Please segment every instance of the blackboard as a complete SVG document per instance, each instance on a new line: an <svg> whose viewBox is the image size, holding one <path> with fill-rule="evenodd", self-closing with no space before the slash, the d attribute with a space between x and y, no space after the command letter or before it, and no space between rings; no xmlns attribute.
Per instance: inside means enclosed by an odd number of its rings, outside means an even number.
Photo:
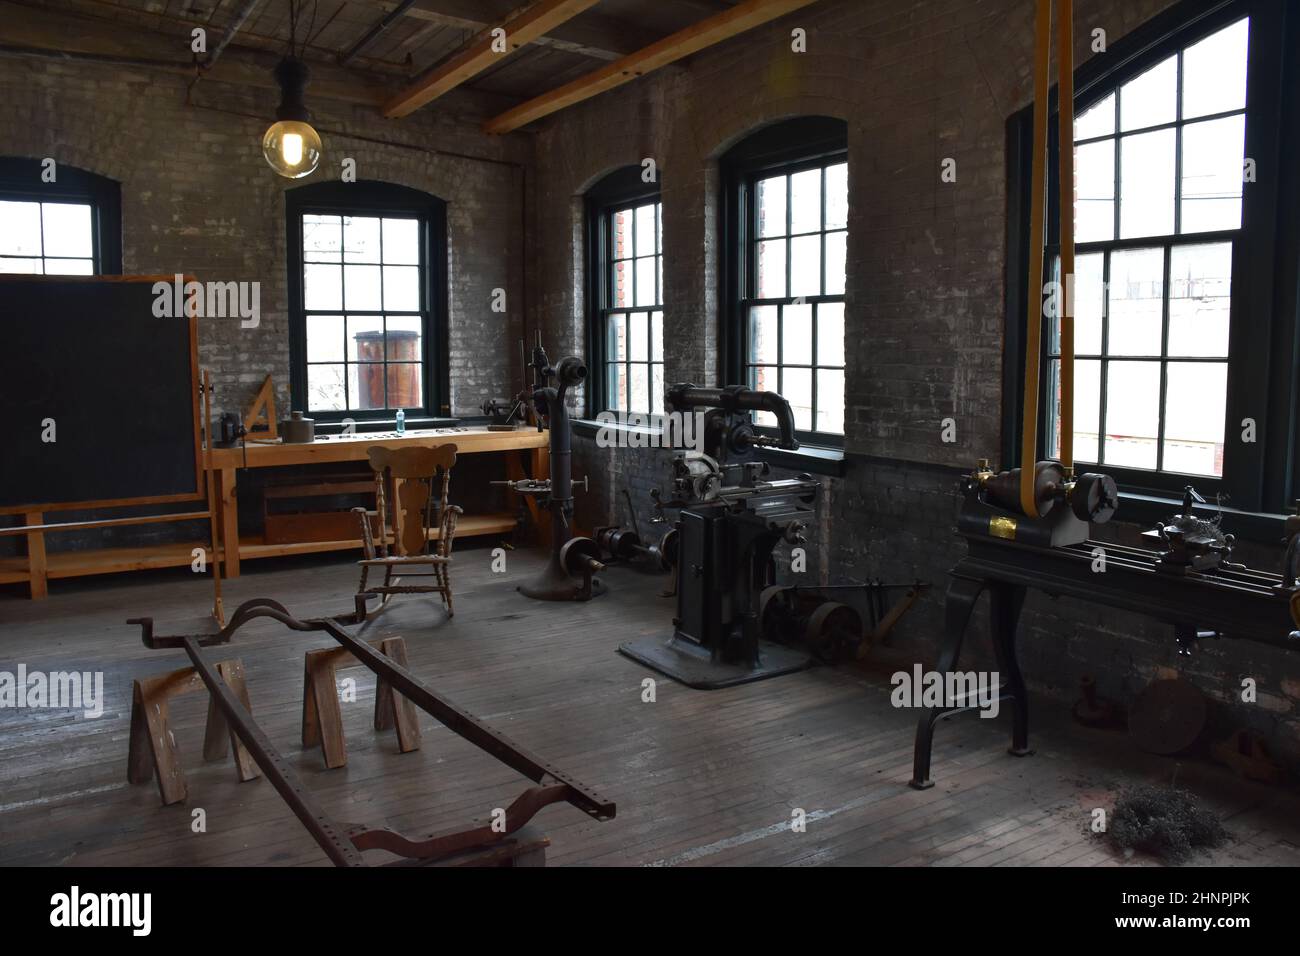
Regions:
<svg viewBox="0 0 1300 956"><path fill-rule="evenodd" d="M0 511L37 511L96 505L192 500L202 497L195 319L154 316L154 282L162 281L171 287L173 277L66 277L0 276L0 406L4 428L0 436Z"/></svg>

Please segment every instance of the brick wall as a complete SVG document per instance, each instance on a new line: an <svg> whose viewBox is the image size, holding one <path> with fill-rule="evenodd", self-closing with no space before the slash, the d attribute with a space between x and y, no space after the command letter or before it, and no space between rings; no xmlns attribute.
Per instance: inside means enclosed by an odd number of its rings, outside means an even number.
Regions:
<svg viewBox="0 0 1300 956"><path fill-rule="evenodd" d="M817 114L843 118L849 125L850 200L847 305L847 476L828 482L816 539L825 543L820 564L828 581L926 579L936 584L898 630L899 660L933 660L947 570L962 552L954 533L958 475L980 457L996 457L1000 442L1006 208L1004 137L1007 118L1029 102L1033 7L1027 0L827 0L552 118L537 137L532 323L540 324L554 353L584 350L581 193L610 170L654 157L663 174L667 380L714 384L718 377L717 326L722 259L718 232L719 156L744 135L781 118ZM1209 643L1190 663L1178 662L1170 630L1131 615L1035 594L1027 602L1021 655L1031 685L1073 701L1082 674L1096 675L1101 693L1126 701L1162 670L1176 667L1219 703L1216 734L1244 725L1263 733L1276 752L1300 756L1300 668L1293 655L1250 644ZM668 455L661 451L604 450L581 438L575 444L575 469L593 475L593 493L578 506L585 527L623 516L622 488L631 489L642 522L649 516L648 489L664 482ZM1103 28L1110 44L1166 6L1168 0L1077 0L1076 63L1088 59L1092 29ZM1260 684L1261 704L1240 705L1240 680L1249 675ZM940 163L947 156L957 161L957 182L940 182ZM1273 567L1278 555L1260 548L1247 557L1258 567ZM807 53L791 52L790 30L807 30ZM940 442L940 421L956 420L956 443ZM1130 539L1140 528L1115 525L1107 533Z"/></svg>
<svg viewBox="0 0 1300 956"><path fill-rule="evenodd" d="M531 157L531 143L524 136L486 137L463 112L478 106L469 95L449 97L442 110L424 110L398 123L381 119L374 110L306 96L326 151L320 169L307 179L290 181L274 175L261 156L261 138L276 105L276 93L202 81L187 91L186 79L158 72L95 64L0 57L0 155L45 158L107 176L121 183L124 272L140 274L191 274L203 281L260 281L260 325L244 330L237 319L200 319L200 365L214 374L214 410L246 410L267 373L275 376L277 410L286 417L290 409L284 189L339 176L343 157L355 158L358 179L384 181L423 190L447 201L451 411L474 416L484 398L512 394L518 387L514 344L523 329L523 176ZM130 545L204 536L206 527L171 524L64 533L49 537L50 550ZM252 493L240 499L245 521L259 524L260 500ZM507 313L492 312L490 300L496 287L507 290ZM19 538L0 540L0 553L22 553ZM141 355L133 374L147 374L149 357ZM91 517L95 513L65 512L63 520Z"/></svg>
<svg viewBox="0 0 1300 956"><path fill-rule="evenodd" d="M425 110L399 123L381 119L373 110L313 98L308 86L308 102L324 140L324 159L315 175L293 182L274 175L262 159L260 139L275 108L276 94L201 81L188 94L184 77L112 66L0 57L0 154L55 159L120 181L122 194L123 264L125 273L191 273L201 280L261 282L260 327L241 330L237 318L200 321L200 364L213 371L217 409L246 408L267 372L276 377L278 410L290 410L285 231L283 189L339 176L343 157L355 158L358 179L382 180L426 191L448 201L448 227L451 406L454 414L473 414L484 397L507 394L515 382L511 367L522 316L522 172L532 152L526 137L487 138L468 120L456 120L454 97L448 110ZM509 311L504 316L489 309L494 288L506 288ZM482 156L487 162L439 154L437 150Z"/></svg>

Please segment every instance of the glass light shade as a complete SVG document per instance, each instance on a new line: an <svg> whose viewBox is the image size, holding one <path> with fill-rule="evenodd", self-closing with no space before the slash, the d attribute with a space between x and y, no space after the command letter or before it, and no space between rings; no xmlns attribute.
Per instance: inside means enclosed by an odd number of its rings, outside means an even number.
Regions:
<svg viewBox="0 0 1300 956"><path fill-rule="evenodd" d="M322 145L319 135L309 123L295 120L280 120L269 127L263 138L263 153L268 163L276 173L287 178L301 178L314 172L320 162Z"/></svg>

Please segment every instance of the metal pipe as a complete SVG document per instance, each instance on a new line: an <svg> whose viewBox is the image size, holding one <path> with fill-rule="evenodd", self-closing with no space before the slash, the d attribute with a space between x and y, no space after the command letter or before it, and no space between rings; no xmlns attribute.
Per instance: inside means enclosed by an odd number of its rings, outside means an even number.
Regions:
<svg viewBox="0 0 1300 956"><path fill-rule="evenodd" d="M683 383L670 386L667 392L667 404L674 409L695 407L720 408L729 412L740 410L767 411L776 417L780 434L780 447L789 450L796 450L800 447L795 435L794 415L788 401L779 393L768 391L756 391L735 386L706 388Z"/></svg>
<svg viewBox="0 0 1300 956"><path fill-rule="evenodd" d="M207 662L200 650L197 637L185 637L183 646L195 669L210 692L211 699L223 713L231 729L244 745L261 770L332 862L340 866L365 866L364 858L342 829L324 812L248 713L226 683Z"/></svg>
<svg viewBox="0 0 1300 956"><path fill-rule="evenodd" d="M401 17L415 4L415 0L402 0L397 6L373 25L364 35L345 51L338 55L337 59L338 65L346 65L359 54Z"/></svg>
<svg viewBox="0 0 1300 956"><path fill-rule="evenodd" d="M262 0L245 0L244 4L237 10L233 18L227 25L221 37L205 62L200 65L200 69L204 72L211 70L221 55Z"/></svg>
<svg viewBox="0 0 1300 956"><path fill-rule="evenodd" d="M191 73L193 69L192 63L174 60L155 59L89 52L56 50L48 48L9 44L0 44L0 55L21 56L44 59L65 60L162 69L178 73Z"/></svg>

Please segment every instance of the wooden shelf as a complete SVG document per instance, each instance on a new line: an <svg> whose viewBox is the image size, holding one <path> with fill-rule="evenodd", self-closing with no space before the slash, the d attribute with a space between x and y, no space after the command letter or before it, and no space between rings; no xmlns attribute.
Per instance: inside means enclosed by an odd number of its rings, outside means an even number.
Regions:
<svg viewBox="0 0 1300 956"><path fill-rule="evenodd" d="M107 548L57 552L47 554L47 577L52 578L64 578L138 570L188 566L193 560L193 548L204 548L208 562L212 560L211 551L204 542L192 541L136 547Z"/></svg>
<svg viewBox="0 0 1300 956"><path fill-rule="evenodd" d="M28 559L24 556L0 558L0 584L19 583L27 583L30 579L30 574L28 568Z"/></svg>
<svg viewBox="0 0 1300 956"><path fill-rule="evenodd" d="M44 511L59 510L62 505L33 506L22 513L24 525L0 528L0 538L11 536L26 541L28 555L0 557L0 584L27 583L32 599L47 597L46 580L136 570L190 566L196 546L209 549L208 559L221 561L224 578L238 578L241 559L352 550L360 556L361 538L310 542L268 543L263 535L241 536L238 531L238 482L244 469L313 465L331 462L365 462L370 448L439 447L454 443L458 454L501 454L507 479L539 478L549 470L548 434L531 428L497 432L482 428L459 427L410 432L401 436L385 433L321 436L315 442L300 444L269 443L210 450L207 475L217 524L218 552L214 559L208 541L184 541L158 545L52 552L46 548L46 536L64 530L60 522L46 522ZM463 537L512 533L519 525L514 513L461 516L456 534ZM106 527L194 519L195 512L185 514L97 519L86 527ZM522 504L544 538L547 530L539 504L530 497L522 495ZM345 525L322 533L347 535L353 528ZM508 506L521 500L512 491L506 495ZM125 500L114 504L136 503Z"/></svg>
<svg viewBox="0 0 1300 956"><path fill-rule="evenodd" d="M47 554L47 578L64 578L138 570L188 566L193 561L193 549L204 547L210 562L213 556L203 541L191 541L138 547L108 548L53 552ZM258 536L243 536L240 542L240 559L251 559L354 549L360 552L362 539L332 541L267 544ZM517 518L508 512L495 514L461 516L457 526L456 537L470 537L513 532L517 526ZM25 583L30 579L27 557L0 558L0 584ZM439 532L435 529L430 532L430 539L436 539Z"/></svg>

